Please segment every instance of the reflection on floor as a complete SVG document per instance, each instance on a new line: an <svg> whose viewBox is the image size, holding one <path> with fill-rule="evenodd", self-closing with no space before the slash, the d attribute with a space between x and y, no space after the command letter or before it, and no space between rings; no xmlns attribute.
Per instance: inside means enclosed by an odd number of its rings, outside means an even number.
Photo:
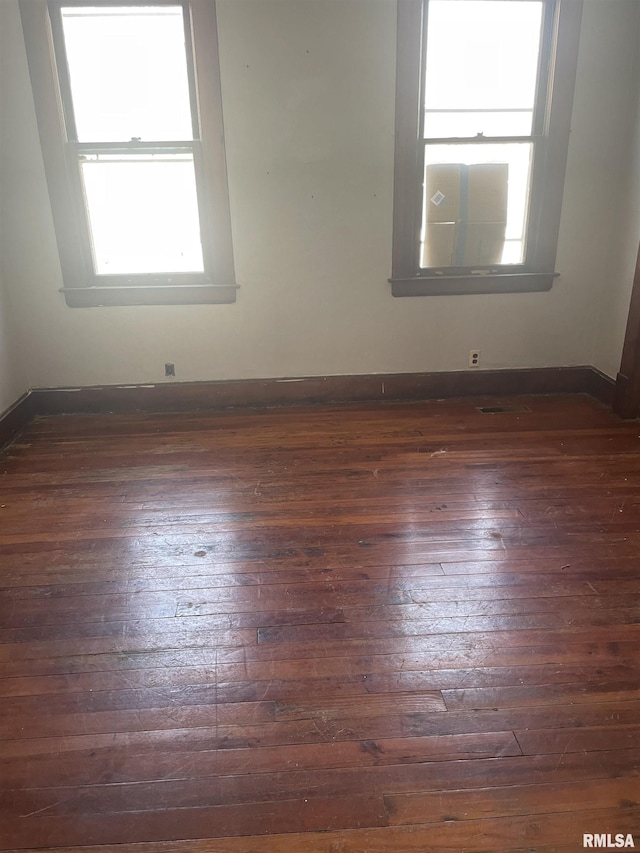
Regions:
<svg viewBox="0 0 640 853"><path fill-rule="evenodd" d="M588 833L634 833L640 847L640 627L640 427L620 421L588 397L559 396L228 412L187 415L43 417L0 456L0 779L0 850L73 848L88 853L331 853L455 851L577 851ZM498 407L507 402L516 410L484 415L477 406Z"/></svg>

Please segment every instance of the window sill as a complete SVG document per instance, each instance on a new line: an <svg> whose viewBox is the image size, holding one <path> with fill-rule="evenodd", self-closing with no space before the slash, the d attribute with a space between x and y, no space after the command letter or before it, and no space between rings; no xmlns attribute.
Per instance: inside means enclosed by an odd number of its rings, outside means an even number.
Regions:
<svg viewBox="0 0 640 853"><path fill-rule="evenodd" d="M72 288L61 288L68 306L74 308L99 307L169 305L214 304L234 303L238 285L190 284L180 285L95 286Z"/></svg>
<svg viewBox="0 0 640 853"><path fill-rule="evenodd" d="M559 273L502 273L487 275L425 275L410 277L388 279L392 286L392 296L397 297L455 295L468 295L494 293L548 292Z"/></svg>

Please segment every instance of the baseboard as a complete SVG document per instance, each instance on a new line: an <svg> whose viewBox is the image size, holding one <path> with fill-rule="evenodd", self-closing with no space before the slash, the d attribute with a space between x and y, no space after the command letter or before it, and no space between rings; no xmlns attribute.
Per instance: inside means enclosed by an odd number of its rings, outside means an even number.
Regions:
<svg viewBox="0 0 640 853"><path fill-rule="evenodd" d="M100 386L64 389L50 388L35 389L32 393L34 409L37 414L155 412L187 411L239 407L256 407L322 403L414 400L464 396L509 396L519 394L587 393L608 404L613 400L614 382L591 366L495 370L476 370L429 373L380 374L316 377L288 379L258 379L196 382L127 386Z"/></svg>
<svg viewBox="0 0 640 853"><path fill-rule="evenodd" d="M10 407L6 411L0 415L0 449L15 437L31 420L35 412L34 405L35 401L31 392L26 392Z"/></svg>
<svg viewBox="0 0 640 853"><path fill-rule="evenodd" d="M613 405L616 389L616 380L603 373L595 367L590 367L589 369L587 393L599 400L610 407Z"/></svg>

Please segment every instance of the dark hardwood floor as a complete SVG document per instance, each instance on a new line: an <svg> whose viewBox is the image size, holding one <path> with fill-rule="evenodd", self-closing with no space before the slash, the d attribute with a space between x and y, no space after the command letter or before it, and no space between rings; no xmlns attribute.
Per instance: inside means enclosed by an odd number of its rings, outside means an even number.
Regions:
<svg viewBox="0 0 640 853"><path fill-rule="evenodd" d="M39 419L0 456L0 850L72 850L85 853L437 853L583 850L583 834L631 834L640 849L640 424L620 421L589 397L511 399L531 410L484 415L475 408L495 399L173 415L62 416Z"/></svg>

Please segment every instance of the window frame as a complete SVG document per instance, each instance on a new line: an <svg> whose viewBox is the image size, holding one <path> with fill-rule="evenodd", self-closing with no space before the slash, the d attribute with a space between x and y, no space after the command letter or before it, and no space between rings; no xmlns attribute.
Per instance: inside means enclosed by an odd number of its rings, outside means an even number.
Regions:
<svg viewBox="0 0 640 853"><path fill-rule="evenodd" d="M551 289L556 274L555 266L576 72L583 0L543 0L544 8L540 63L533 123L534 156L532 166L531 191L526 238L526 256L522 264L475 267L420 268L419 261L423 198L425 139L422 134L424 108L423 90L426 65L427 0L398 0L393 235L391 288L393 296L415 296L546 291ZM488 144L513 140L508 137L486 137L481 141ZM462 137L455 144L478 143L477 139ZM499 0L503 2L524 2L520 0ZM448 144L446 138L437 144Z"/></svg>
<svg viewBox="0 0 640 853"><path fill-rule="evenodd" d="M69 307L235 303L237 287L235 277L223 125L215 3L207 0L20 0L20 8L39 131L63 279L61 290ZM174 142L78 143L74 127L68 71L66 67L60 8L74 6L182 6L194 139ZM80 152L139 153L193 152L204 267L204 272L155 274L150 273L99 275L94 268L88 217L80 172Z"/></svg>

